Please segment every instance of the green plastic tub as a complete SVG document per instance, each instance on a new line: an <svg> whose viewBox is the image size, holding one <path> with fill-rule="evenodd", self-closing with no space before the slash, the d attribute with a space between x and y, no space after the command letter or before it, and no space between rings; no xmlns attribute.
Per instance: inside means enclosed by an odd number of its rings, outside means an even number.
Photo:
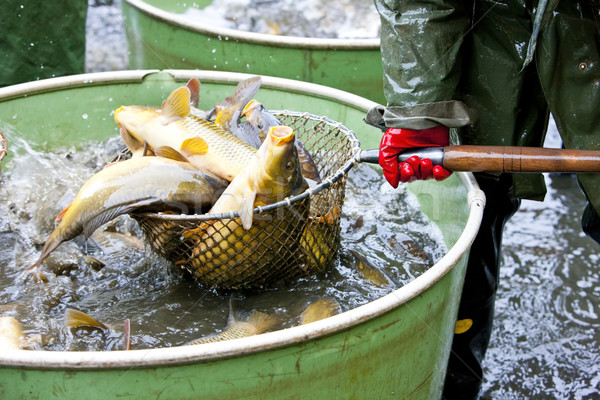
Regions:
<svg viewBox="0 0 600 400"><path fill-rule="evenodd" d="M188 20L181 15L188 7L202 8L210 4L210 0L190 2L163 0L122 0L122 9L128 45L130 69L161 68L196 69L237 72L281 77L315 83L344 90L380 102L384 102L381 56L378 39L342 39L308 38L262 34L222 28Z"/></svg>
<svg viewBox="0 0 600 400"><path fill-rule="evenodd" d="M3 351L0 355L0 398L95 399L118 398L153 399L362 399L389 398L440 399L464 274L467 253L479 227L485 201L471 174L456 173L442 183L413 183L409 187L417 196L421 209L441 230L448 249L443 258L415 280L379 299L335 316L309 324L246 338L202 345L127 351L97 352ZM230 93L238 82L248 77L242 74L179 70L165 71L148 70L100 73L49 79L0 89L0 121L3 127L19 133L35 147L73 145L84 139L103 139L117 134L111 112L121 104L154 103L156 98L183 84L192 76L202 81L201 95L219 99ZM357 134L363 149L376 148L381 133L362 122L365 113L374 103L358 96L318 85L265 76L257 98L274 109L278 107L324 115L343 123ZM7 135L9 153L11 137Z"/></svg>

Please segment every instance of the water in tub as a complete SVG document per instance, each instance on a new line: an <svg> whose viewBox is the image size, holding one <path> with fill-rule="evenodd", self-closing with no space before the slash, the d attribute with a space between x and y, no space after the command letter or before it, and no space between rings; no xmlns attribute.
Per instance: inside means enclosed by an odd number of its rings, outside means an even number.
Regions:
<svg viewBox="0 0 600 400"><path fill-rule="evenodd" d="M4 305L1 316L12 316L20 322L27 337L42 337L37 346L45 350L115 350L123 347L123 322L129 318L131 330L131 347L135 349L175 346L221 331L228 323L230 297L201 287L186 275L144 248L139 227L126 215L102 227L86 242L81 238L61 244L42 265L44 280L25 269L37 259L40 247L54 227L54 218L74 197L85 181L106 164L122 146L120 138L84 147L98 149L94 153L69 147L45 153L35 150L13 132L11 146L11 159L3 167L0 192L0 304ZM416 199L407 189L393 190L376 170L369 166L362 165L353 169L349 178L342 222L342 247L334 264L324 276L304 278L291 285L251 295L234 294L232 307L241 312L258 311L276 316L280 323L272 329L281 329L300 324L300 314L309 304L325 297L336 299L342 312L378 298L414 279L445 254L446 249L438 229L419 211ZM75 309L86 313L111 329L70 329L65 326L65 309ZM385 281L374 276L384 275Z"/></svg>

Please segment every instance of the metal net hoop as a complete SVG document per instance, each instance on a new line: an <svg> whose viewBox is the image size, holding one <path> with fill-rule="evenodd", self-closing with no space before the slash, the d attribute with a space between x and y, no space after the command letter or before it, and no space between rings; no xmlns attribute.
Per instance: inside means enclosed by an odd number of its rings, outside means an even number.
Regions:
<svg viewBox="0 0 600 400"><path fill-rule="evenodd" d="M141 213L132 215L140 224L146 240L152 250L191 274L202 284L218 289L254 289L272 286L280 282L288 282L326 270L333 261L339 247L341 211L344 199L347 174L356 162L355 157L360 151L359 143L352 131L340 123L326 117L291 111L275 111L274 113L282 124L292 128L317 165L321 182L298 195L254 209L253 224L249 231L243 228L236 212L220 214L197 214Z"/></svg>

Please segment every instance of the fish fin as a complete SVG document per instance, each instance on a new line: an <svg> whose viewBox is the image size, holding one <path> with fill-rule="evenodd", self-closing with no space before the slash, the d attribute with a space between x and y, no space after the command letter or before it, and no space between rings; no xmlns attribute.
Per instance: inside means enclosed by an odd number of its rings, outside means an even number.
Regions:
<svg viewBox="0 0 600 400"><path fill-rule="evenodd" d="M243 228L247 230L251 228L252 224L253 216L254 203L256 196L256 191L249 191L243 195L240 206L239 213Z"/></svg>
<svg viewBox="0 0 600 400"><path fill-rule="evenodd" d="M249 316L246 321L248 323L252 325L255 329L255 333L258 334L265 332L272 329L280 323L279 319L275 315L271 314L267 314L259 311L254 310Z"/></svg>
<svg viewBox="0 0 600 400"><path fill-rule="evenodd" d="M186 239L193 238L191 237L197 236L204 232L209 225L203 224L203 226L196 228L186 230L182 233L182 237ZM213 219L212 221L207 221L213 224L214 220Z"/></svg>
<svg viewBox="0 0 600 400"><path fill-rule="evenodd" d="M314 217L314 221L323 224L328 224L333 225L340 217L341 213L341 209L336 205L324 215L322 216L318 216Z"/></svg>
<svg viewBox="0 0 600 400"><path fill-rule="evenodd" d="M130 325L130 321L129 319L125 319L124 323L123 344L123 350L131 350L131 336Z"/></svg>
<svg viewBox="0 0 600 400"><path fill-rule="evenodd" d="M191 95L189 87L183 86L174 90L163 104L163 108L161 116L163 118L170 122L170 121L188 116L190 112L190 97Z"/></svg>
<svg viewBox="0 0 600 400"><path fill-rule="evenodd" d="M232 122L239 126L242 110L246 105L254 96L258 91L261 85L262 80L260 76L254 76L238 83L234 92L234 93L215 105L215 124L220 126L226 129L230 129Z"/></svg>
<svg viewBox="0 0 600 400"><path fill-rule="evenodd" d="M213 123L215 118L216 118L217 110L214 106L212 109L206 112L206 120L211 121L212 119Z"/></svg>
<svg viewBox="0 0 600 400"><path fill-rule="evenodd" d="M199 137L195 137L184 140L181 147L181 151L185 156L202 155L206 154L208 150L208 145L205 140Z"/></svg>
<svg viewBox="0 0 600 400"><path fill-rule="evenodd" d="M41 251L41 254L37 261L31 266L26 269L31 270L41 265L44 260L49 256L51 252L55 250L65 239L62 234L62 228L60 224L50 235L46 241Z"/></svg>
<svg viewBox="0 0 600 400"><path fill-rule="evenodd" d="M136 139L125 127L121 127L119 131L121 138L129 150L132 152L133 156L138 156L142 155L145 147L143 143Z"/></svg>
<svg viewBox="0 0 600 400"><path fill-rule="evenodd" d="M256 94L261 86L262 80L260 76L254 76L243 81L239 82L232 96L232 106L241 111Z"/></svg>
<svg viewBox="0 0 600 400"><path fill-rule="evenodd" d="M70 329L85 328L96 328L105 331L109 329L108 327L95 319L89 315L83 312L68 308L65 311L65 326Z"/></svg>
<svg viewBox="0 0 600 400"><path fill-rule="evenodd" d="M96 216L90 219L83 229L83 233L86 240L93 234L96 229L119 216L130 212L134 209L152 205L157 203L160 201L154 198L144 199L133 203L101 210Z"/></svg>
<svg viewBox="0 0 600 400"><path fill-rule="evenodd" d="M317 183L321 183L321 178L319 173L318 168L311 155L302 142L296 137L295 145L299 160L301 165L301 169L302 175L305 179L309 179Z"/></svg>
<svg viewBox="0 0 600 400"><path fill-rule="evenodd" d="M229 302L228 301L229 309L228 320L227 324L228 326L237 322L237 320L234 313L233 304L233 295L230 295Z"/></svg>
<svg viewBox="0 0 600 400"><path fill-rule="evenodd" d="M190 102L192 106L197 107L199 103L200 82L197 78L192 78L187 82L186 86L190 91Z"/></svg>
<svg viewBox="0 0 600 400"><path fill-rule="evenodd" d="M151 150L147 142L147 141L144 140L143 145L143 147L141 155L142 157L149 156L153 156L154 154L153 150Z"/></svg>
<svg viewBox="0 0 600 400"><path fill-rule="evenodd" d="M72 202L66 206L57 216L55 220L56 224L57 223L61 222L67 212L72 205L73 204Z"/></svg>
<svg viewBox="0 0 600 400"><path fill-rule="evenodd" d="M330 317L331 316L339 314L340 310L340 305L334 298L330 297L326 297L315 301L307 306L300 316L300 324L306 324Z"/></svg>
<svg viewBox="0 0 600 400"><path fill-rule="evenodd" d="M241 113L241 116L245 116L246 117L248 112L252 111L252 110L261 105L261 103L254 99L251 99L244 107Z"/></svg>
<svg viewBox="0 0 600 400"><path fill-rule="evenodd" d="M187 158L184 157L181 153L169 146L160 146L154 150L155 155L159 157L170 159L177 161L184 162L188 162Z"/></svg>
<svg viewBox="0 0 600 400"><path fill-rule="evenodd" d="M106 164L103 168L104 169L105 169L118 163L120 161L116 161L114 162L110 162Z"/></svg>

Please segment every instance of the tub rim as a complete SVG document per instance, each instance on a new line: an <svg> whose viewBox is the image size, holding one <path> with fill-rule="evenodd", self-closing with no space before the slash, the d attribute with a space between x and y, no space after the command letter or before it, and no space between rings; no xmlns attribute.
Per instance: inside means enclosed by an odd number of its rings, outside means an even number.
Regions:
<svg viewBox="0 0 600 400"><path fill-rule="evenodd" d="M156 19L173 25L181 28L234 42L237 41L258 44L282 47L292 47L306 49L334 49L357 50L379 50L380 44L380 38L364 39L343 39L321 38L312 38L293 36L274 35L251 32L213 26L193 21L149 4L142 0L123 0L125 3L143 13Z"/></svg>
<svg viewBox="0 0 600 400"><path fill-rule="evenodd" d="M457 172L467 192L467 202L470 210L468 219L457 241L441 259L416 279L380 298L358 307L320 321L250 337L200 345L106 352L95 351L91 352L24 350L4 350L0 356L0 366L21 367L35 369L106 369L161 366L220 360L288 346L340 332L382 315L415 298L449 273L470 247L480 226L486 197L478 186L472 173ZM0 102L14 98L77 86L124 83L143 80L147 75L163 71L171 74L176 81L195 77L202 81L234 83L254 75L229 72L190 70L157 70L114 71L58 77L0 88ZM365 111L378 104L372 101L344 91L312 83L261 75L263 86L284 89L304 94L328 98Z"/></svg>

